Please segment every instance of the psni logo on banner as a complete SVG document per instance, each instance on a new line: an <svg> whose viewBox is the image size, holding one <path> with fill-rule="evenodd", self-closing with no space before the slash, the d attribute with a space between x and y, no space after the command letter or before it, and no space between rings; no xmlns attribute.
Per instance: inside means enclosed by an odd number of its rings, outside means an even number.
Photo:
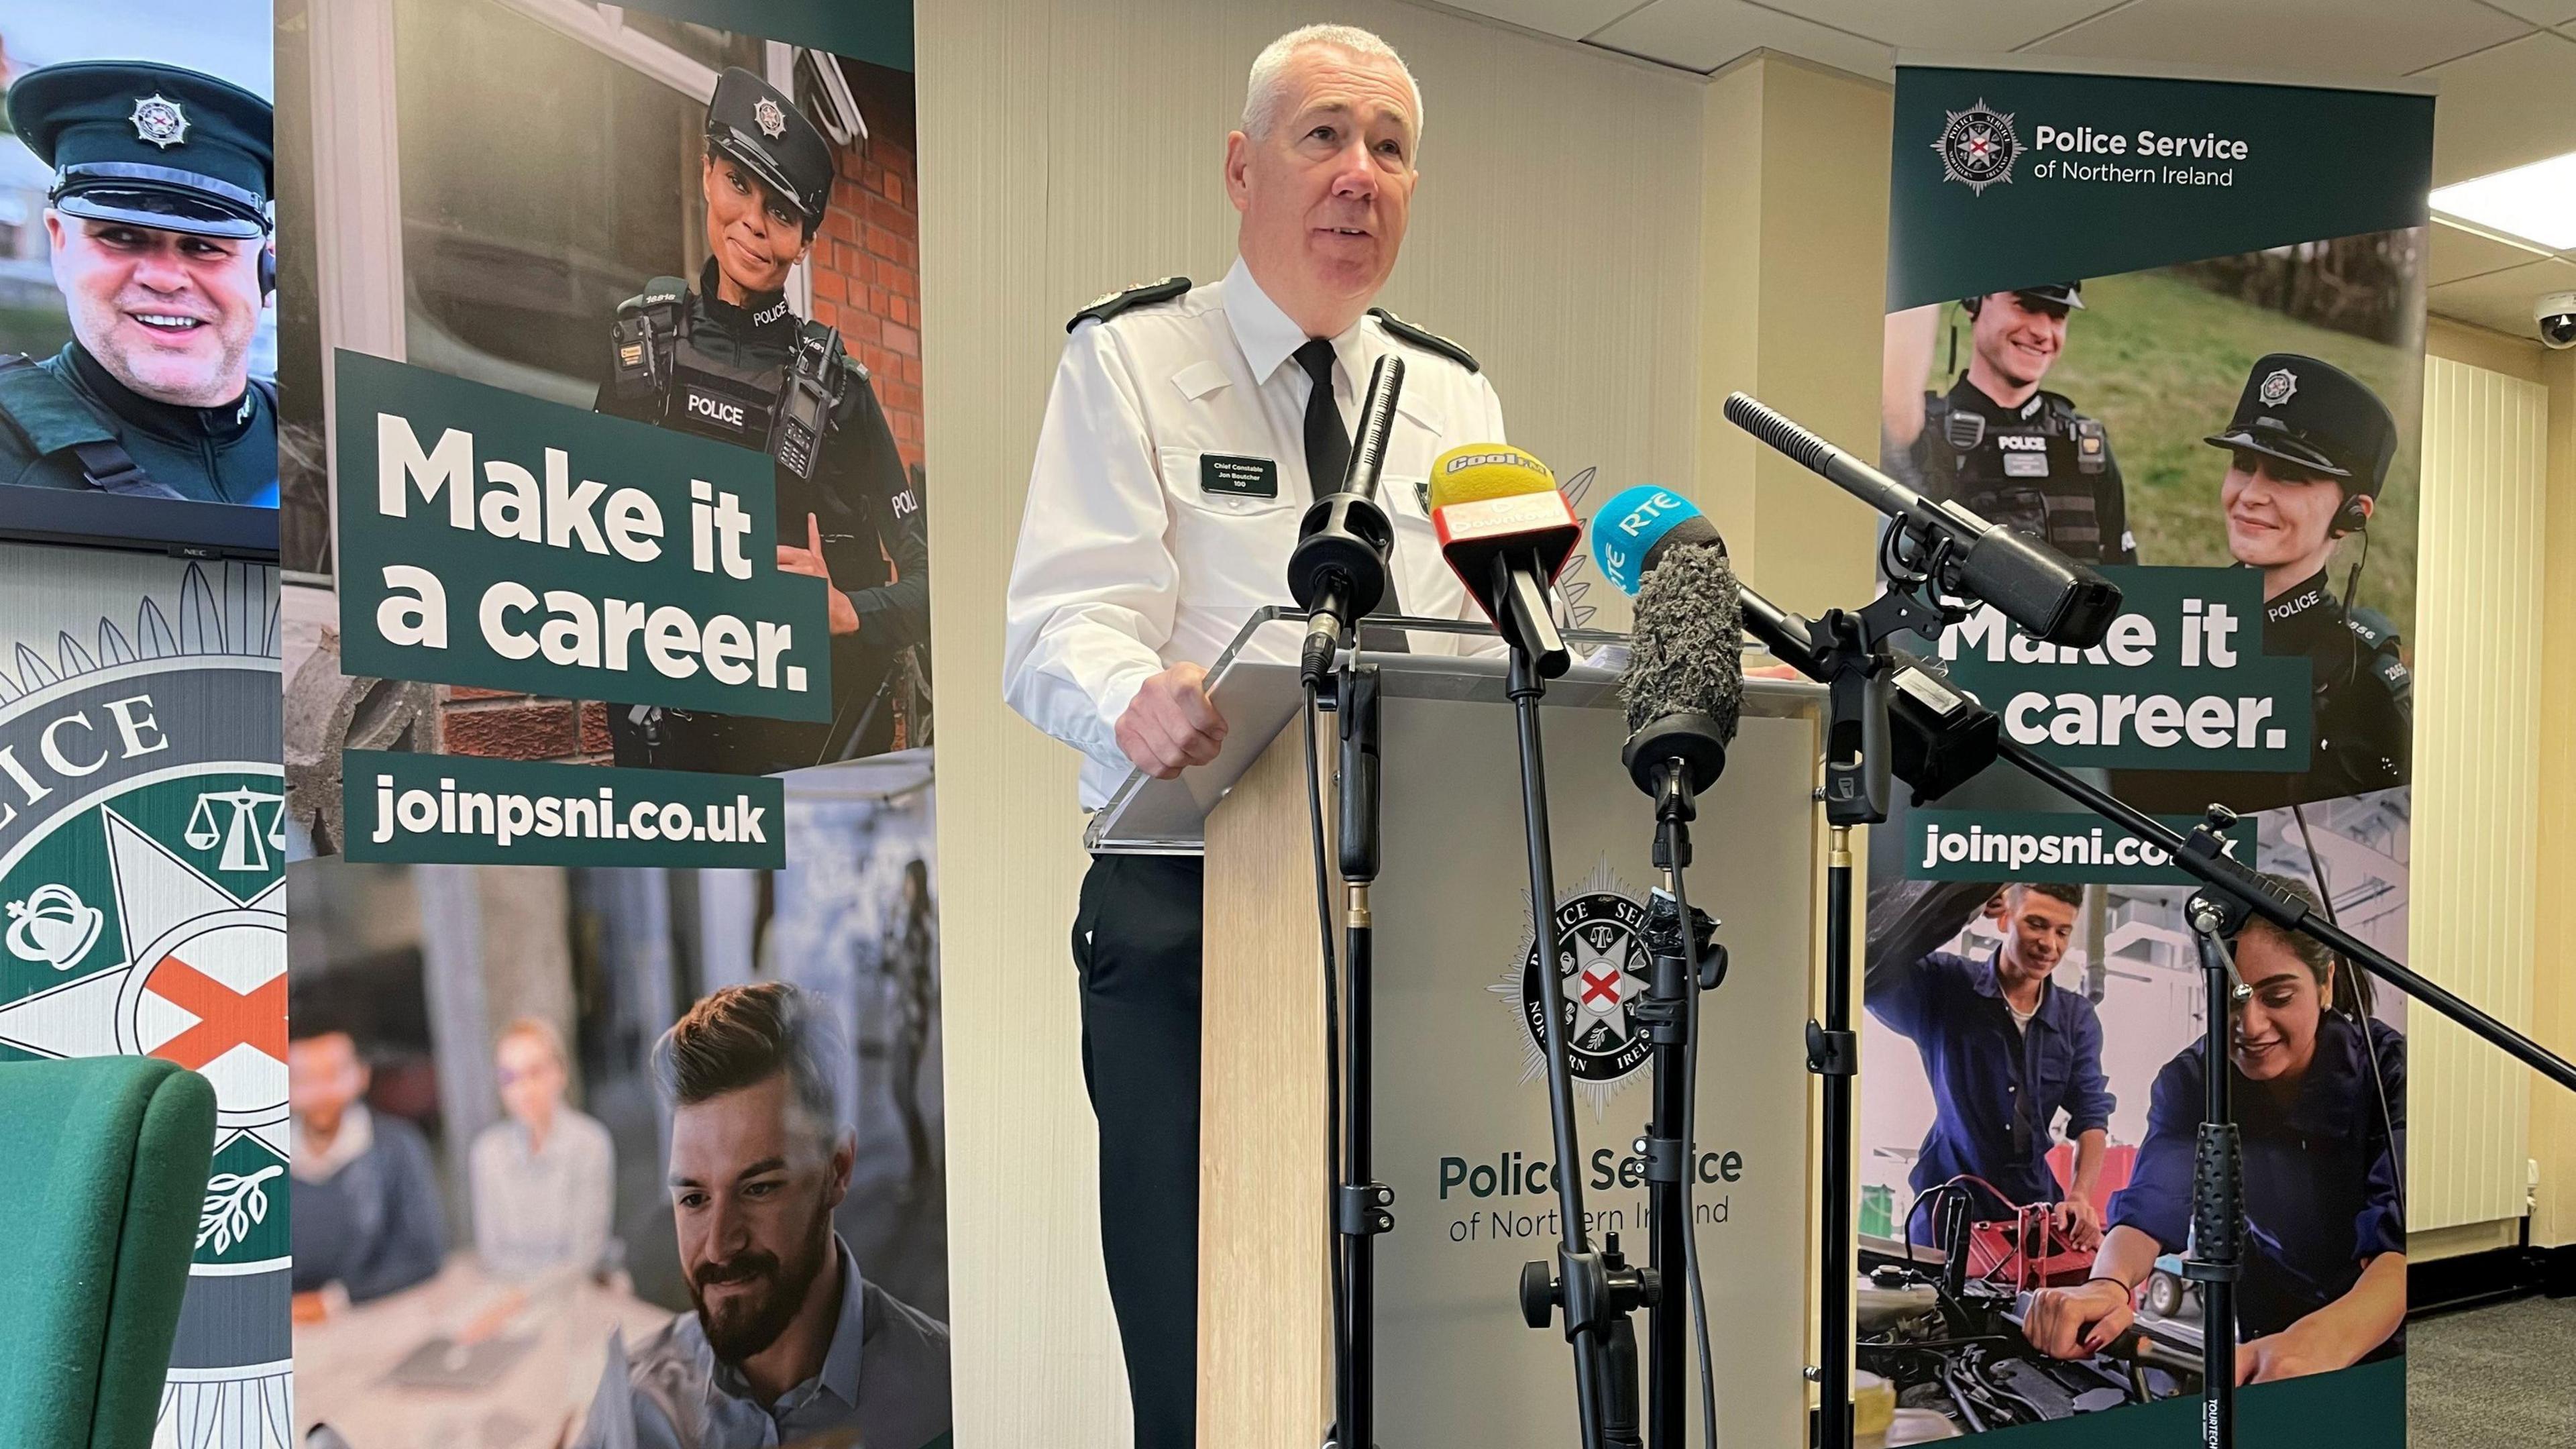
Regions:
<svg viewBox="0 0 2576 1449"><path fill-rule="evenodd" d="M1966 111L1947 112L1947 121L1933 145L1942 162L1945 180L1966 184L1978 196L1989 185L2011 183L2013 165L2022 148L2010 114L1994 111L1983 98Z"/></svg>

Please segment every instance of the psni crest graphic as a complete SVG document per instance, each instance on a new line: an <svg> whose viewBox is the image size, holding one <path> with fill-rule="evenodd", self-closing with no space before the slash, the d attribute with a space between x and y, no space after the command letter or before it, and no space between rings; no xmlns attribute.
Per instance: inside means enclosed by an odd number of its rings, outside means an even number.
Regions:
<svg viewBox="0 0 2576 1449"><path fill-rule="evenodd" d="M162 1057L206 1076L218 1095L215 1156L155 1442L184 1449L285 1444L288 1395L286 964L276 583L273 569L135 560L114 577L31 559L9 577L22 634L0 642L0 1062L126 1053Z"/></svg>

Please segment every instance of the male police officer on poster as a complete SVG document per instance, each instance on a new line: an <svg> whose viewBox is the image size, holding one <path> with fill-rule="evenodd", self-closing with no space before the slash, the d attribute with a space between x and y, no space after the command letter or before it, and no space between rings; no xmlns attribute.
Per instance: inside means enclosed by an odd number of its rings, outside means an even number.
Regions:
<svg viewBox="0 0 2576 1449"><path fill-rule="evenodd" d="M2137 549L2126 518L2124 484L2102 423L2079 412L2068 398L2039 386L2064 350L2071 311L2083 309L2080 281L2032 286L1964 299L1973 343L1968 367L1945 393L1918 392L1910 378L1887 401L1885 452L1890 471L1936 500L1954 499L1986 519L2037 535L2082 563L2137 563ZM1925 330L1911 349L1890 338L1890 358L1908 354L1928 364L1929 335ZM1928 308L1910 325L1891 317L1891 333L1906 325L1929 328L1933 314Z"/></svg>
<svg viewBox="0 0 2576 1449"><path fill-rule="evenodd" d="M2229 552L2239 565L2263 571L2265 654L2308 658L2312 686L2311 762L2304 774L2119 774L2114 789L2135 804L2195 813L2214 800L2244 812L2391 788L2408 783L2411 763L2411 679L2393 623L2350 598L2360 572L2356 562L2338 599L2328 573L2343 539L2367 533L2398 444L2397 422L2385 403L2356 377L2315 357L2277 352L2254 362L2226 428L2204 440L2230 454L2220 493Z"/></svg>
<svg viewBox="0 0 2576 1449"><path fill-rule="evenodd" d="M1408 367L1380 495L1394 523L1393 591L1407 613L1461 618L1474 607L1440 557L1417 485L1446 446L1504 439L1499 401L1467 352L1369 307L1392 269L1405 231L1423 119L1420 92L1397 54L1367 31L1321 25L1283 35L1254 61L1241 128L1226 138L1225 185L1242 218L1235 266L1210 288L1176 279L1109 298L1075 315L1038 443L1007 601L1004 696L1023 717L1082 751L1081 804L1097 809L1132 769L1164 779L1214 759L1228 728L1205 684L1206 667L1259 606L1284 600L1286 564L1306 505L1342 479L1361 393L1377 358L1400 353ZM1071 940L1081 979L1086 1081L1099 1123L1103 1251L1130 1379L1138 1446L1166 1449L1195 1442L1201 860L1193 857L1101 855L1086 878ZM1262 651L1291 659L1300 631L1284 625Z"/></svg>
<svg viewBox="0 0 2576 1449"><path fill-rule="evenodd" d="M55 277L68 308L73 339L51 358L0 357L0 483L276 507L278 482L275 387L247 373L251 343L274 288L271 106L249 91L195 71L144 62L96 61L47 66L22 76L7 93L9 125L54 173L44 217Z"/></svg>
<svg viewBox="0 0 2576 1449"><path fill-rule="evenodd" d="M810 254L836 176L832 145L786 94L746 69L729 68L721 74L709 106L701 174L709 256L693 289L677 278L659 278L619 307L596 410L767 452L775 463L778 568L828 579L834 720L816 725L612 703L608 719L618 764L765 774L885 749L892 730L891 687L901 652L928 639L927 527L866 370L845 354L837 329L796 317L784 293L791 269Z"/></svg>

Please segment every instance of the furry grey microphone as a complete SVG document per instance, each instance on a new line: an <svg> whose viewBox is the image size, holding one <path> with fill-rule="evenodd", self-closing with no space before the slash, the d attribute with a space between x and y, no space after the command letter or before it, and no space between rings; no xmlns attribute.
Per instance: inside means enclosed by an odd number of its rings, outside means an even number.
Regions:
<svg viewBox="0 0 2576 1449"><path fill-rule="evenodd" d="M1714 783L1724 768L1725 749L1737 732L1742 700L1740 588L1721 544L1668 549L1643 580L1636 599L1630 659L1620 685L1632 734L1622 757L1638 787L1655 796L1665 783L1657 778L1678 763L1691 795Z"/></svg>
<svg viewBox="0 0 2576 1449"><path fill-rule="evenodd" d="M1674 712L1691 712L1710 716L1727 742L1735 736L1742 700L1740 587L1721 546L1674 549L1646 575L1636 599L1630 659L1621 681L1621 692L1632 731Z"/></svg>

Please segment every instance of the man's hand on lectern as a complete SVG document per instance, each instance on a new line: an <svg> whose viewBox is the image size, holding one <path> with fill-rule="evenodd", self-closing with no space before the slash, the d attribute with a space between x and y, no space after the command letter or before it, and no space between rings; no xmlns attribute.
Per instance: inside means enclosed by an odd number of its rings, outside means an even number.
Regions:
<svg viewBox="0 0 2576 1449"><path fill-rule="evenodd" d="M1178 663L1150 677L1118 720L1115 731L1117 743L1136 768L1158 779L1174 779L1188 766L1208 764L1216 758L1228 728L1203 686L1206 670L1198 664Z"/></svg>

